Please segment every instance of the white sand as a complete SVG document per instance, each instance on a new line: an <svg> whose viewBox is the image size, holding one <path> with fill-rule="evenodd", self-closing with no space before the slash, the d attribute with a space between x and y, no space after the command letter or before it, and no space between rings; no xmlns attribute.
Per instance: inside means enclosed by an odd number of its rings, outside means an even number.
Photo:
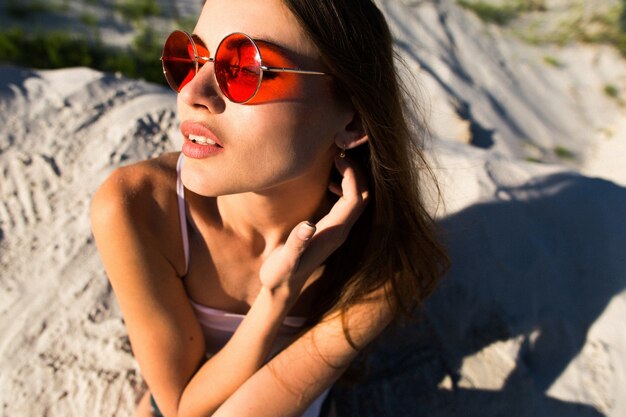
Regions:
<svg viewBox="0 0 626 417"><path fill-rule="evenodd" d="M622 394L626 381L626 188L626 171L623 167L626 136L624 108L603 95L601 89L608 79L624 83L624 65L609 48L568 47L554 52L568 65L564 68L541 67L544 52L509 40L447 3L417 2L412 6L390 1L383 3L406 52L414 49L419 59L407 55L412 69L420 61L422 81L432 100L436 136L431 154L444 193L445 211L439 210L453 261L453 270L428 306L425 322L395 338L386 338L378 344L373 357L374 381L343 393L342 406L358 415L486 416L626 416L626 401ZM98 185L115 166L155 155L178 146L174 95L164 88L83 69L44 71L0 67L0 359L0 416L129 416L143 387L141 377L131 355L122 319L93 244L88 221L89 199ZM473 123L494 130L492 150L485 151L459 143L470 138L469 126ZM559 158L544 155L557 143L575 151L577 160L552 165L523 162L527 156L542 156L556 163ZM463 101L470 104L472 120L458 116L453 108ZM523 134L534 138L531 147L512 126L522 127ZM497 97L506 114L496 112L490 97ZM584 177L578 171L609 180Z"/></svg>
<svg viewBox="0 0 626 417"><path fill-rule="evenodd" d="M580 169L592 176L603 176L626 186L626 169L620 169L626 156L626 62L615 49L606 46L591 46L575 44L560 47L547 45L542 47L533 46L509 35L497 26L485 25L474 15L463 10L450 1L400 1L389 0L381 2L396 37L400 50L410 69L418 69L418 77L430 96L432 125L438 136L464 142L470 141L516 159L532 158ZM558 146L574 154L573 159L559 158L554 151ZM617 89L620 96L613 98L605 94L605 87L610 85Z"/></svg>
<svg viewBox="0 0 626 417"><path fill-rule="evenodd" d="M132 408L141 382L131 357L124 327L93 244L88 219L88 209L92 193L110 170L125 160L137 160L155 155L171 147L167 133L174 125L174 96L161 87L118 79L85 69L74 69L38 73L5 67L0 70L2 100L0 104L0 169L2 173L0 215L1 239L0 246L0 321L2 368L0 375L1 415L14 416L127 415Z"/></svg>

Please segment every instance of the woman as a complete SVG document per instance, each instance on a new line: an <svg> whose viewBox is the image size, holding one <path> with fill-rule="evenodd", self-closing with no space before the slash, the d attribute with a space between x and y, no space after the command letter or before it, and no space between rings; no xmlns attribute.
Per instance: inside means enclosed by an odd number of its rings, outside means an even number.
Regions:
<svg viewBox="0 0 626 417"><path fill-rule="evenodd" d="M432 222L419 200L417 177L426 167L406 122L393 60L391 35L381 14L370 1L358 0L207 0L192 36L177 31L167 39L162 60L167 80L178 93L178 109L184 141L181 154L170 154L116 170L98 190L92 205L92 223L97 245L123 313L135 356L150 391L139 404L138 415L198 416L317 416L330 388L362 349L402 312L410 312L433 290L446 264L445 254L434 238Z"/></svg>

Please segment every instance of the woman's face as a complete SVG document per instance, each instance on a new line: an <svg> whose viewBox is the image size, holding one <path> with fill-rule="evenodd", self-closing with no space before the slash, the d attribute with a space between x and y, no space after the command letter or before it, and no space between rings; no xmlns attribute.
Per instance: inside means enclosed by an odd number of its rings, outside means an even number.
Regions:
<svg viewBox="0 0 626 417"><path fill-rule="evenodd" d="M352 120L353 112L349 106L334 98L331 78L327 76L280 73L266 73L258 93L249 103L239 104L229 101L221 92L215 79L213 63L208 63L203 66L194 79L184 86L178 97L178 108L182 131L185 136L183 151L186 155L182 173L183 184L193 192L207 196L247 192L264 193L326 185L336 150L335 140ZM317 49L305 35L295 18L280 0L207 0L194 31L213 58L218 45L225 36L234 32L242 32L257 40L265 65L325 71ZM189 135L203 143L201 136L217 141L218 145L207 144L206 152L189 143Z"/></svg>

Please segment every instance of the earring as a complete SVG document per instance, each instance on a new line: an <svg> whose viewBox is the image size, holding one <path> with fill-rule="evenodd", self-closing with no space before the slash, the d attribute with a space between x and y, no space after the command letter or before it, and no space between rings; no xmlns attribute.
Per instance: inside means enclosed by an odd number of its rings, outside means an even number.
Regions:
<svg viewBox="0 0 626 417"><path fill-rule="evenodd" d="M344 158L346 157L346 150L345 145L342 145L339 155L339 157L343 159Z"/></svg>

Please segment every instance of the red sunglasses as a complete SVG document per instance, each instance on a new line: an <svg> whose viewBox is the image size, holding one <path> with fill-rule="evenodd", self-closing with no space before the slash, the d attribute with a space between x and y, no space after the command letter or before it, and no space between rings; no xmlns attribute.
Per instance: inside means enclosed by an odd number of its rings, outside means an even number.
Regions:
<svg viewBox="0 0 626 417"><path fill-rule="evenodd" d="M215 57L211 59L209 52L196 35L191 35L183 31L174 31L169 36L164 45L161 59L165 78L172 89L177 92L190 82L204 64L208 62L214 62L214 73L221 92L231 101L237 103L246 103L254 97L260 88L264 72L280 72L310 75L328 75L322 72L292 68L272 67L264 65L259 48L255 41L247 35L242 33L233 33L225 37L219 44L215 53Z"/></svg>

